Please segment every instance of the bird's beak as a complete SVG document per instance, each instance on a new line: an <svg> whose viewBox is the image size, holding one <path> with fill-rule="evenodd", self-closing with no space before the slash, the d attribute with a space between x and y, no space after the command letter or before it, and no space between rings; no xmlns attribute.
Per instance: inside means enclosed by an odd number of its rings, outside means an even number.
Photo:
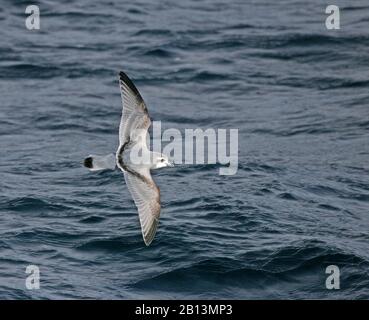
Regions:
<svg viewBox="0 0 369 320"><path fill-rule="evenodd" d="M169 161L168 162L168 166L170 167L174 167L174 163Z"/></svg>

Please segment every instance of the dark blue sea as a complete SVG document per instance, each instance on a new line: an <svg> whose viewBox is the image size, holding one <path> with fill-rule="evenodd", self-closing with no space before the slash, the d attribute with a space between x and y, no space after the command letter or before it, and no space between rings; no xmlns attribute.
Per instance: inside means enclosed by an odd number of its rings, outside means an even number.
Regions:
<svg viewBox="0 0 369 320"><path fill-rule="evenodd" d="M326 1L245 1L241 0L121 1L114 0L24 1L2 0L0 8L0 298L5 299L296 299L369 299L369 5L367 0L335 1L341 12L341 30L326 30ZM137 212L120 170L90 173L82 164L86 155L112 153L117 149L121 106L118 78L119 70L125 71L133 80L147 103L152 120L162 120L162 128L176 128L183 132L187 128L239 129L239 162L237 175L219 176L219 165L181 165L152 173L161 190L162 211L158 232L151 246L143 244ZM25 9L28 4L40 5L41 30L27 30ZM37 265L40 270L40 289L28 290L25 285L27 265ZM336 265L340 271L340 289L326 289L326 267Z"/></svg>

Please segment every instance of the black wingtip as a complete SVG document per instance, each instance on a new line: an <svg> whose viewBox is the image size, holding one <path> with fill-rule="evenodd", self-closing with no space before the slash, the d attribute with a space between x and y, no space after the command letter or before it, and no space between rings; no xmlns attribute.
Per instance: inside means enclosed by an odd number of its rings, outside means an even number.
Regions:
<svg viewBox="0 0 369 320"><path fill-rule="evenodd" d="M122 80L126 80L126 79L130 80L127 74L122 71L120 71L119 74L120 79Z"/></svg>
<svg viewBox="0 0 369 320"><path fill-rule="evenodd" d="M121 81L125 83L132 91L135 94L142 99L142 98L138 90L132 81L128 76L127 74L122 71L119 72L119 77Z"/></svg>
<svg viewBox="0 0 369 320"><path fill-rule="evenodd" d="M93 158L91 157L86 157L88 158L84 159L84 166L90 169L93 167Z"/></svg>

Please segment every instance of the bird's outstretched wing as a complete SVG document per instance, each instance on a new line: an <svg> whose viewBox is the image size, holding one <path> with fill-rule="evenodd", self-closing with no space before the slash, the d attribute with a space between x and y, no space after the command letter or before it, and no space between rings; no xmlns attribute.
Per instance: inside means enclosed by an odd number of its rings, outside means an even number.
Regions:
<svg viewBox="0 0 369 320"><path fill-rule="evenodd" d="M159 220L161 206L160 203L160 191L151 177L150 170L147 168L143 168L136 171L133 170L125 171L124 175L127 186L138 209L139 217L144 241L147 246L150 245L155 235Z"/></svg>
<svg viewBox="0 0 369 320"><path fill-rule="evenodd" d="M122 168L127 186L138 209L139 216L144 242L148 247L154 238L156 231L158 225L161 207L160 202L160 191L151 177L150 170L146 167L131 167L127 166L122 163ZM124 72L119 72L119 79L123 108L119 132L119 138L120 146L124 147L127 142L132 143L143 143L146 147L146 139L147 131L151 124L151 122L146 105L139 92L133 83Z"/></svg>
<svg viewBox="0 0 369 320"><path fill-rule="evenodd" d="M123 72L119 72L119 81L123 107L121 120L119 130L119 139L120 145L122 145L129 140L132 142L136 142L142 138L141 142L146 144L146 133L151 124L151 122L146 105L138 90L128 76Z"/></svg>

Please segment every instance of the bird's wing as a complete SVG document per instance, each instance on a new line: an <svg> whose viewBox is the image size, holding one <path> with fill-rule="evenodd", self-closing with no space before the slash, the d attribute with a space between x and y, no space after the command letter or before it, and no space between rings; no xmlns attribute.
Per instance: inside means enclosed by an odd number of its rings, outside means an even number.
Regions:
<svg viewBox="0 0 369 320"><path fill-rule="evenodd" d="M128 76L123 72L119 72L119 80L122 102L123 107L121 120L119 130L119 139L120 145L122 145L129 140L137 143L140 138L142 143L146 144L146 137L147 131L151 124L151 122L146 105L138 90Z"/></svg>
<svg viewBox="0 0 369 320"><path fill-rule="evenodd" d="M138 209L139 216L144 242L148 247L154 238L159 220L161 206L160 203L160 191L151 176L149 168L142 168L137 171L130 169L124 172L124 175L127 186Z"/></svg>

